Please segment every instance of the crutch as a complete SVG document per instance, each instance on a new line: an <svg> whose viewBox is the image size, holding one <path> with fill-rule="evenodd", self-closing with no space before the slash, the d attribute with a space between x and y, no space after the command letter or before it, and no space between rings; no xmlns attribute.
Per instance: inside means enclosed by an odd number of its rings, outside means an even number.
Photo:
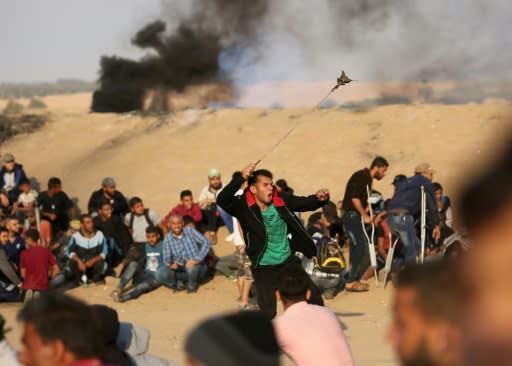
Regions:
<svg viewBox="0 0 512 366"><path fill-rule="evenodd" d="M426 198L424 186L421 186L421 240L421 244L420 263L423 264L424 260L425 247L426 233Z"/></svg>
<svg viewBox="0 0 512 366"><path fill-rule="evenodd" d="M387 278L391 270L395 248L398 242L399 238L397 237L393 243L392 238L392 233L390 232L388 233L389 237L389 242L391 245L388 251L388 252L385 265L384 286L384 290L386 288L387 280Z"/></svg>
<svg viewBox="0 0 512 366"><path fill-rule="evenodd" d="M368 243L370 259L372 268L373 268L376 282L376 286L379 287L379 282L377 268L377 263L374 242L375 226L373 220L373 211L369 202L370 192L368 184L366 187L368 199L367 200L370 216L372 221L371 224L371 239L368 235L364 221L364 217L362 215L361 219L362 227L363 231Z"/></svg>

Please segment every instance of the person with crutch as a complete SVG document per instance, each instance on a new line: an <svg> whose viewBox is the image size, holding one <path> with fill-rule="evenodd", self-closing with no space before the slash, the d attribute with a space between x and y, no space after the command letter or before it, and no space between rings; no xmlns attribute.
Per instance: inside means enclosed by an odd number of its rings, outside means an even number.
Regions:
<svg viewBox="0 0 512 366"><path fill-rule="evenodd" d="M417 257L421 255L421 243L416 233L416 218L421 217L422 205L422 186L425 193L425 209L430 221L434 226L432 233L432 238L439 241L440 235L440 220L436 205L435 188L432 182L435 171L429 163L421 163L415 169L415 175L399 182L396 186L395 192L391 200L388 205L388 222L391 230L398 235L405 249L405 263L417 261Z"/></svg>
<svg viewBox="0 0 512 366"><path fill-rule="evenodd" d="M361 292L368 291L368 285L360 282L362 276L370 264L368 245L362 223L369 224L373 221L368 211L368 195L367 186L371 189L373 179L381 180L386 174L389 164L383 157L376 157L369 168L365 168L354 173L349 180L348 180L342 205L342 221L346 232L350 238L349 250L350 256L349 276L345 286L347 291L352 292Z"/></svg>

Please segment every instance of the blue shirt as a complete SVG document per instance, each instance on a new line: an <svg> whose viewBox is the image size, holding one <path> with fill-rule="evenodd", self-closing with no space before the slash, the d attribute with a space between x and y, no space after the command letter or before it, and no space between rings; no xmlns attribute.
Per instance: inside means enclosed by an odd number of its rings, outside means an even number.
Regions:
<svg viewBox="0 0 512 366"><path fill-rule="evenodd" d="M24 240L21 236L17 235L14 240L15 241L8 241L8 242L5 246L5 248L9 261L17 266L19 266L20 256L22 251L26 250L26 245Z"/></svg>
<svg viewBox="0 0 512 366"><path fill-rule="evenodd" d="M399 209L407 210L408 213L414 216L420 215L421 209L421 186L425 188L428 213L433 224L435 225L439 224L439 218L435 195L435 188L431 181L419 173L409 178L401 181L397 183L394 195L388 205L387 211Z"/></svg>
<svg viewBox="0 0 512 366"><path fill-rule="evenodd" d="M145 270L149 273L155 274L158 269L165 266L165 263L163 257L163 244L161 241L156 245L154 247L148 244L145 245L146 259L146 265Z"/></svg>
<svg viewBox="0 0 512 366"><path fill-rule="evenodd" d="M163 248L163 253L164 261L166 265L173 263L180 265L184 265L188 260L193 259L201 262L205 259L210 249L210 244L209 240L195 229L188 227L184 227L181 237L177 237L172 231L168 233L164 239Z"/></svg>

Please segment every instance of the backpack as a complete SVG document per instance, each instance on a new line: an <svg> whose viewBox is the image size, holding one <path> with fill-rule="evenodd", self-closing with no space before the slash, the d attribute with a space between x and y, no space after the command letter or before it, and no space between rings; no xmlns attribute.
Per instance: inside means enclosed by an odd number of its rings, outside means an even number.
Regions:
<svg viewBox="0 0 512 366"><path fill-rule="evenodd" d="M149 227L153 227L155 226L151 219L149 215L149 209L144 209L144 216ZM133 212L131 212L130 215L129 228L132 229L133 229L134 217L135 216Z"/></svg>
<svg viewBox="0 0 512 366"><path fill-rule="evenodd" d="M326 237L324 237L316 243L317 249L317 256L313 259L315 262L315 267L319 270L326 273L338 274L342 272L346 267L346 263L340 246L336 240Z"/></svg>

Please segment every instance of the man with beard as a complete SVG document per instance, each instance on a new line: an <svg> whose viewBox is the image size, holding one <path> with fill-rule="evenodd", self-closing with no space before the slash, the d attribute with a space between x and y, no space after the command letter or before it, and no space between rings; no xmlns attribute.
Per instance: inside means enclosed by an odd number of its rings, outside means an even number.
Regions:
<svg viewBox="0 0 512 366"><path fill-rule="evenodd" d="M123 194L116 189L116 183L113 178L107 177L102 180L102 187L98 190L92 193L88 203L88 211L93 217L97 215L103 203L109 203L112 207L113 215L122 217L130 211L127 200Z"/></svg>
<svg viewBox="0 0 512 366"><path fill-rule="evenodd" d="M423 265L409 264L400 272L397 278L393 302L393 317L389 332L389 339L394 347L402 366L453 366L462 365L462 342L465 335L462 330L461 325L463 318L462 308L467 300L469 293L461 273L455 262L448 260L429 262Z"/></svg>
<svg viewBox="0 0 512 366"><path fill-rule="evenodd" d="M472 246L463 259L465 275L471 283L474 291L472 298L468 301L465 328L465 365L512 365L512 313L510 309L512 302L512 268L509 261L512 256L512 136L509 136L504 153L497 163L487 162L487 167L481 176L471 180L462 197L460 211L463 225L468 230Z"/></svg>
<svg viewBox="0 0 512 366"><path fill-rule="evenodd" d="M243 169L241 176L235 176L219 195L217 199L218 204L230 214L238 219L242 229L247 253L251 261L260 310L267 318L272 319L276 313L276 299L275 294L277 277L281 271L291 268L303 271L299 259L293 254L298 251L302 253L309 258L316 254L315 244L293 212L313 211L321 207L329 201L330 194L328 189L321 189L314 194L307 197L301 197L284 193L279 193L274 187L272 173L265 169L255 170L256 164L251 164ZM311 291L311 303L323 306L323 301L319 290L309 278L309 287ZM242 195L234 195L245 181L248 181L248 187Z"/></svg>
<svg viewBox="0 0 512 366"><path fill-rule="evenodd" d="M366 224L370 224L372 221L368 211L368 191L371 191L373 179L381 180L386 174L389 164L383 157L376 157L369 168L365 168L354 173L349 180L346 187L342 207L343 212L342 219L345 231L349 235L351 242L349 247L350 253L350 263L349 278L346 284L346 290L352 292L361 292L368 291L368 286L360 282L361 277L370 264L368 246L363 228L362 221Z"/></svg>

